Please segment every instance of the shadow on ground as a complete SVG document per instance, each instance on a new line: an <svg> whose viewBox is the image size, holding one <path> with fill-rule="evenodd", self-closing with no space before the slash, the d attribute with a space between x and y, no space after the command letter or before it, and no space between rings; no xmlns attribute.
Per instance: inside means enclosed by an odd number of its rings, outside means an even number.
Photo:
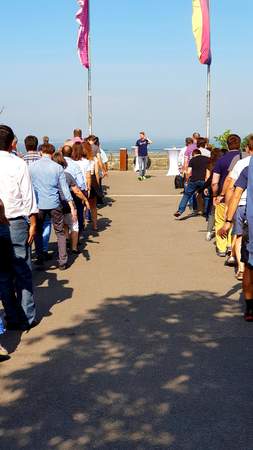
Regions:
<svg viewBox="0 0 253 450"><path fill-rule="evenodd" d="M188 449L195 450L252 449L252 423L253 389L250 382L252 375L252 343L243 333L247 325L242 322L240 308L210 292L203 291L164 295L156 294L140 297L123 297L105 300L101 306L90 313L86 319L80 322L80 316L76 316L76 324L69 328L54 331L51 336L55 338L55 349L42 355L44 362L13 372L5 381L14 400L0 408L0 448L8 450L24 449L39 450L51 449L64 450L143 450Z"/></svg>

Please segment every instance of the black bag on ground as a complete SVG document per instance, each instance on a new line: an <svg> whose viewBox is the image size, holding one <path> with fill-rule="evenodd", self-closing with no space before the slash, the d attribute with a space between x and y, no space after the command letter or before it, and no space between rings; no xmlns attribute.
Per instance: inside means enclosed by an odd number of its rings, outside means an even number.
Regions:
<svg viewBox="0 0 253 450"><path fill-rule="evenodd" d="M174 182L175 186L175 189L183 189L184 187L184 177L180 176L182 175L177 175L175 178Z"/></svg>

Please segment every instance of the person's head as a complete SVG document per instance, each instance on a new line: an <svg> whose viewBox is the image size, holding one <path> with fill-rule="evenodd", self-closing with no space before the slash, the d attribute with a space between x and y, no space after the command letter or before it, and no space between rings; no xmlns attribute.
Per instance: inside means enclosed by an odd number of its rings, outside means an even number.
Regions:
<svg viewBox="0 0 253 450"><path fill-rule="evenodd" d="M213 148L211 151L211 153L209 163L207 168L211 171L212 171L214 167L216 162L223 154L222 150L219 148Z"/></svg>
<svg viewBox="0 0 253 450"><path fill-rule="evenodd" d="M139 134L141 140L145 139L146 137L144 130L143 132L142 130Z"/></svg>
<svg viewBox="0 0 253 450"><path fill-rule="evenodd" d="M62 149L62 153L63 157L67 157L71 158L72 154L72 146L68 145L64 145Z"/></svg>
<svg viewBox="0 0 253 450"><path fill-rule="evenodd" d="M44 136L43 139L43 144L49 144L49 137L48 136Z"/></svg>
<svg viewBox="0 0 253 450"><path fill-rule="evenodd" d="M199 137L197 140L197 146L198 150L200 148L205 148L206 146L206 139L202 137Z"/></svg>
<svg viewBox="0 0 253 450"><path fill-rule="evenodd" d="M55 147L53 145L49 144L43 144L40 149L42 154L45 155L49 156L53 157L52 156L55 152Z"/></svg>
<svg viewBox="0 0 253 450"><path fill-rule="evenodd" d="M82 148L83 146L83 156L85 159L92 160L93 158L93 153L91 144L87 141L85 143L84 141Z"/></svg>
<svg viewBox="0 0 253 450"><path fill-rule="evenodd" d="M95 135L90 135L84 140L86 141L91 145L95 144L96 139L97 139Z"/></svg>
<svg viewBox="0 0 253 450"><path fill-rule="evenodd" d="M32 151L36 151L38 146L38 140L36 136L30 135L26 137L24 141L27 152Z"/></svg>
<svg viewBox="0 0 253 450"><path fill-rule="evenodd" d="M15 150L17 149L18 140L17 136L14 136L14 138L12 144L12 149Z"/></svg>
<svg viewBox="0 0 253 450"><path fill-rule="evenodd" d="M194 132L192 136L193 140L193 144L194 142L196 145L198 138L200 138L200 134L198 132Z"/></svg>
<svg viewBox="0 0 253 450"><path fill-rule="evenodd" d="M249 135L247 146L248 153L252 156L253 154L253 135L251 135L250 137Z"/></svg>
<svg viewBox="0 0 253 450"><path fill-rule="evenodd" d="M232 150L240 150L241 142L241 138L236 134L230 134L227 139L227 143L229 151Z"/></svg>
<svg viewBox="0 0 253 450"><path fill-rule="evenodd" d="M0 125L0 150L7 151L11 151L13 141L15 136L14 135L13 130L9 127L5 125Z"/></svg>
<svg viewBox="0 0 253 450"><path fill-rule="evenodd" d="M187 137L185 140L185 142L186 146L194 144L193 143L193 139L191 137Z"/></svg>
<svg viewBox="0 0 253 450"><path fill-rule="evenodd" d="M193 149L192 156L193 157L200 155L201 155L201 151L199 149L195 149L194 151Z"/></svg>
<svg viewBox="0 0 253 450"><path fill-rule="evenodd" d="M72 159L76 161L77 161L81 160L84 156L83 148L83 144L79 143L75 143L72 148Z"/></svg>
<svg viewBox="0 0 253 450"><path fill-rule="evenodd" d="M78 129L74 129L73 133L73 137L75 138L79 138L82 139L82 130L77 128Z"/></svg>
<svg viewBox="0 0 253 450"><path fill-rule="evenodd" d="M98 137L96 136L94 142L94 146L95 144L98 148L100 146L100 142Z"/></svg>
<svg viewBox="0 0 253 450"><path fill-rule="evenodd" d="M58 151L54 153L52 157L52 160L56 162L56 163L60 165L65 169L67 166L68 165L61 152Z"/></svg>

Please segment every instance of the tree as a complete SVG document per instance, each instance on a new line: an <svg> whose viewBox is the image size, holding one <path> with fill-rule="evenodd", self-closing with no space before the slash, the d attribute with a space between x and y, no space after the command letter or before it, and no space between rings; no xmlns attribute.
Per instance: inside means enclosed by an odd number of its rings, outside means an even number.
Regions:
<svg viewBox="0 0 253 450"><path fill-rule="evenodd" d="M227 143L227 139L230 134L231 134L231 130L226 130L224 133L219 136L214 137L215 141L218 142L218 143L222 149L223 148L228 149Z"/></svg>

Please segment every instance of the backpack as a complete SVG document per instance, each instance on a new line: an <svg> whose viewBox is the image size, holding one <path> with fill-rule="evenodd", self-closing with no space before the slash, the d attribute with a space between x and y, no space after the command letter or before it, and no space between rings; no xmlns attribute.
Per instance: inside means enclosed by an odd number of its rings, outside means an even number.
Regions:
<svg viewBox="0 0 253 450"><path fill-rule="evenodd" d="M180 175L177 175L175 178L174 182L175 188L176 189L183 189L184 187L184 177Z"/></svg>

